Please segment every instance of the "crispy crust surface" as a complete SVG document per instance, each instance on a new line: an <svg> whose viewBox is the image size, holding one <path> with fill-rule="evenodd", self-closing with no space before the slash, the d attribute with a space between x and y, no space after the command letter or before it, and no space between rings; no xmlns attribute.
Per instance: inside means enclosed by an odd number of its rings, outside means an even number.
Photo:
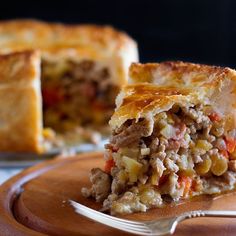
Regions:
<svg viewBox="0 0 236 236"><path fill-rule="evenodd" d="M113 129L120 127L126 120L144 118L150 119L158 113L160 112L169 110L174 104L179 104L183 106L192 106L195 104L200 103L212 105L218 112L227 117L226 126L230 128L235 127L236 111L235 113L236 103L236 71L229 68L225 68L181 62L166 62L162 63L153 63L145 64L133 63L130 68L129 72L130 80L130 84L123 88L123 89L117 98L117 108L109 123Z"/></svg>
<svg viewBox="0 0 236 236"><path fill-rule="evenodd" d="M24 51L26 52L14 53L8 55L0 56L0 104L1 108L0 115L0 150L3 151L13 152L17 151L28 152L41 152L42 118L42 105L40 87L40 54L36 51Z"/></svg>
<svg viewBox="0 0 236 236"><path fill-rule="evenodd" d="M225 68L221 67L197 64L184 62L180 61L168 61L161 63L150 63L144 64L136 63L132 63L129 70L130 82L132 83L143 82L147 82L159 85L169 86L184 87L208 87L215 86L220 80L224 80L225 77L229 77L235 80L235 71L229 68Z"/></svg>
<svg viewBox="0 0 236 236"><path fill-rule="evenodd" d="M57 23L50 23L34 20L12 20L10 21L4 21L0 22L0 43L1 47L9 48L9 50L24 50L27 48L36 48L47 51L55 51L63 48L90 47L97 47L102 50L118 50L123 47L130 44L137 44L129 36L122 32L115 30L109 26L85 25L69 25Z"/></svg>
<svg viewBox="0 0 236 236"><path fill-rule="evenodd" d="M131 62L138 62L138 54L136 42L124 33L116 30L109 26L85 25L68 25L56 23L50 23L34 20L12 20L10 21L4 21L0 22L0 53L5 53L33 49L40 49L43 59L53 61L68 59L78 61L86 59L98 61L103 64L107 65L111 68L112 80L119 85L126 84L128 68Z"/></svg>

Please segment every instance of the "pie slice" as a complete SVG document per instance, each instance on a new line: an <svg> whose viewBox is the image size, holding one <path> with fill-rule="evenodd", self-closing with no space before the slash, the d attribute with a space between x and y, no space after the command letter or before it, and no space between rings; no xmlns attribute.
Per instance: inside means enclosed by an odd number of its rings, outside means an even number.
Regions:
<svg viewBox="0 0 236 236"><path fill-rule="evenodd" d="M0 56L0 141L0 151L17 152L42 152L42 103L40 85L40 52L26 51L25 52L15 53Z"/></svg>
<svg viewBox="0 0 236 236"><path fill-rule="evenodd" d="M109 26L83 25L67 25L30 20L0 21L0 53L4 54L17 51L22 51L30 49L36 49L41 51L41 71L43 106L43 115L44 127L52 128L58 135L58 137L64 137L64 141L68 143L77 143L81 141L89 141L96 142L98 137L97 132L107 134L108 128L107 124L114 109L115 103L115 98L119 91L120 87L127 82L128 72L128 67L130 63L138 60L138 55L136 42L124 33L116 30Z"/></svg>
<svg viewBox="0 0 236 236"><path fill-rule="evenodd" d="M124 87L118 96L116 101L117 107L110 121L110 125L112 129L112 135L109 142L105 147L105 156L106 162L104 170L96 168L91 171L90 179L92 183L92 189L82 189L82 193L86 196L92 196L98 201L103 202L104 209L109 209L112 214L119 214L145 211L151 208L161 207L169 199L176 201L203 194L217 194L234 189L236 181L236 125L235 121L236 109L236 72L229 68L224 68L180 62L166 62L158 64L132 64L130 68L130 84Z"/></svg>

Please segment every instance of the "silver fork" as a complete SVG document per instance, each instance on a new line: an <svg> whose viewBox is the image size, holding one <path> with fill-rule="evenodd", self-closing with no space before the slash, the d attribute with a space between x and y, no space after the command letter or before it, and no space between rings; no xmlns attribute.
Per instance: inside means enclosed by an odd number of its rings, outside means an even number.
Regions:
<svg viewBox="0 0 236 236"><path fill-rule="evenodd" d="M199 217L223 217L232 218L236 217L236 211L202 211L200 210L187 212L175 217L165 218L149 221L135 221L127 220L111 216L92 209L85 206L74 201L71 200L69 201L74 208L77 213L98 222L120 230L139 235L155 235L157 236L169 234L173 234L176 228L177 224L187 219Z"/></svg>

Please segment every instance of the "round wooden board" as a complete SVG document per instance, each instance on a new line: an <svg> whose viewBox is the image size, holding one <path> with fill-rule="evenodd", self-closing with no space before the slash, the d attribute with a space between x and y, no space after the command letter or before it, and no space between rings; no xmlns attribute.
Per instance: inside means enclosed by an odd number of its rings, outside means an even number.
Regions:
<svg viewBox="0 0 236 236"><path fill-rule="evenodd" d="M122 232L92 221L75 213L72 207L68 204L68 200L71 199L98 210L101 206L90 199L85 199L81 194L81 187L89 185L88 173L92 167L103 167L103 160L102 153L86 153L75 157L59 158L45 162L30 168L17 175L5 183L0 188L0 236L24 236L28 235L33 236L58 235L62 236L85 235L127 235ZM191 201L175 206L170 205L162 209L155 209L151 210L146 213L133 214L124 217L131 219L140 220L156 219L159 217L169 216L181 213L185 211L200 209L229 210L236 210L236 204L235 193L230 193L214 200L210 197L197 198ZM236 219L210 218L198 218L185 221L178 226L175 235L189 235L193 236L206 235L236 235Z"/></svg>

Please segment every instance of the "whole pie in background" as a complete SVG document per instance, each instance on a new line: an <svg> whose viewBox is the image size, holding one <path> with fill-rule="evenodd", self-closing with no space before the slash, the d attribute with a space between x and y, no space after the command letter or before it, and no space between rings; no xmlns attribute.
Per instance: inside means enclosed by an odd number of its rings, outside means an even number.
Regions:
<svg viewBox="0 0 236 236"><path fill-rule="evenodd" d="M33 102L37 103L37 112L41 106L43 110L42 117L38 112L37 118L39 123L43 118L43 131L44 143L42 149L49 149L53 146L73 145L83 142L98 142L101 135L105 135L109 133L108 124L109 119L113 112L115 103L115 98L119 91L121 86L126 84L128 67L130 63L138 60L138 55L136 42L124 33L116 30L109 26L83 25L67 25L52 23L48 23L32 20L0 21L0 55L8 54L10 59L10 54L17 52L23 52L29 50L38 50L40 54L37 60L41 63L29 64L36 72L35 77L40 77L41 81L42 103L40 96L33 98L27 97L27 94L22 93L21 96L29 99ZM20 149L12 147L8 150L0 147L0 151L14 151L39 152L38 144L29 148L25 147ZM16 68L24 54L17 54L19 55L15 61L11 61L9 66ZM3 84L9 78L6 74L1 80ZM26 126L22 122L25 132L30 128L30 123ZM19 85L16 77L12 85L16 87ZM25 80L29 80L31 75L25 74ZM40 140L41 133L36 132L35 135L39 135L37 140ZM8 133L10 139L14 131ZM22 137L25 137L26 133L22 131ZM12 104L12 111L17 105ZM3 122L0 115L0 123ZM37 83L36 88L41 83ZM4 108L0 108L0 113L3 109ZM21 63L27 63L27 61Z"/></svg>

